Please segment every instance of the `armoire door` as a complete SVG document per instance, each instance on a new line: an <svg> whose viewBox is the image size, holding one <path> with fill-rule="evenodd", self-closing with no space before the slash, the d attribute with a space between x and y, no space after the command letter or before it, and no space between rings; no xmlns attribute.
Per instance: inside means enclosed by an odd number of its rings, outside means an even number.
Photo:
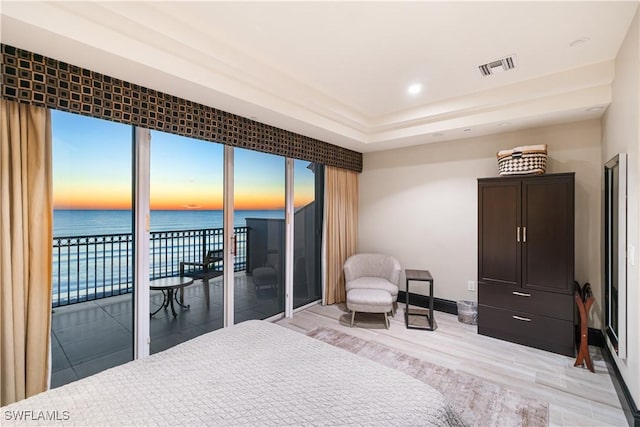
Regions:
<svg viewBox="0 0 640 427"><path fill-rule="evenodd" d="M520 285L521 275L521 245L519 241L521 210L521 185L519 181L493 182L479 183L478 206L479 211L478 236L479 251L478 274L478 279L480 283L507 285Z"/></svg>
<svg viewBox="0 0 640 427"><path fill-rule="evenodd" d="M560 177L535 180L524 180L522 188L522 211L523 215L522 224L522 284L523 288L561 293L573 293L573 276L574 257L573 247L574 235L574 201L573 176Z"/></svg>

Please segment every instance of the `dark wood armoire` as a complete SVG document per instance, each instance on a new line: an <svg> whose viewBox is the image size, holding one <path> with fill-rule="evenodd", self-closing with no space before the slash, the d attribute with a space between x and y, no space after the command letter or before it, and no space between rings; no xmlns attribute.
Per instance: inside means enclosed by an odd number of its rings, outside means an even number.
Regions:
<svg viewBox="0 0 640 427"><path fill-rule="evenodd" d="M575 353L573 282L574 284L574 173L532 176L499 177L478 179L478 333L573 357Z"/></svg>

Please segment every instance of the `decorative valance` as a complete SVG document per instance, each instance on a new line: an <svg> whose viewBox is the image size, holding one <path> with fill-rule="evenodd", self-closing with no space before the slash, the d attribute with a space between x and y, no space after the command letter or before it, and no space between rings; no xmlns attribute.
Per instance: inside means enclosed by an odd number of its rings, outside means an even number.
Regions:
<svg viewBox="0 0 640 427"><path fill-rule="evenodd" d="M362 154L315 139L254 121L253 120L108 76L24 50L1 44L2 98L30 104L94 117L213 142L314 162L358 172L362 172Z"/></svg>

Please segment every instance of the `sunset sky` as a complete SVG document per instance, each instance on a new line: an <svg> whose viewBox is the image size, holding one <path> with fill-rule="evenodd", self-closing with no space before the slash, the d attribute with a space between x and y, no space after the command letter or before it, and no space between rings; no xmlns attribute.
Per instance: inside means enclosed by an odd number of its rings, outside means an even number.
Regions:
<svg viewBox="0 0 640 427"><path fill-rule="evenodd" d="M132 183L131 150L132 126L52 110L54 209L129 209L131 205ZM152 131L151 146L151 210L222 209L223 193L223 145ZM285 200L285 158L243 149L234 149L235 209L244 210L283 209ZM314 196L314 175L307 167L309 162L296 160L294 179L295 206L299 207L311 201Z"/></svg>

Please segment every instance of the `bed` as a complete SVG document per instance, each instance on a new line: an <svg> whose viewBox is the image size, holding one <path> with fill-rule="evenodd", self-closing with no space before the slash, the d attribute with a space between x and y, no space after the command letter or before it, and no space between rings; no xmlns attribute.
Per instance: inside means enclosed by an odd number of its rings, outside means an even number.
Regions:
<svg viewBox="0 0 640 427"><path fill-rule="evenodd" d="M466 424L438 391L412 377L278 325L263 321L249 321L203 335L160 353L107 370L95 375L37 395L2 408L2 425L80 425L84 426L153 425L413 425L457 426Z"/></svg>

